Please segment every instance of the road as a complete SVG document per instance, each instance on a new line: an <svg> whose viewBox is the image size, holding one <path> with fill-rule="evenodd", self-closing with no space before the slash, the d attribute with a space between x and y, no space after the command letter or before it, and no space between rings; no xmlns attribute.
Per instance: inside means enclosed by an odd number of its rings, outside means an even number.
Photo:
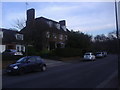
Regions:
<svg viewBox="0 0 120 90"><path fill-rule="evenodd" d="M72 63L72 62L70 63L57 66L51 67L50 67L46 70L48 71L42 72L29 73L21 76L13 76L3 75L2 79L3 83L2 83L3 88L105 88L117 88L118 83L117 81L117 77L118 63L117 56L115 55L108 55L107 57L100 59L98 59L95 61L80 62ZM111 81L114 81L113 84ZM113 80L112 79L113 77ZM110 86L109 84L110 83ZM111 84L112 83L112 86Z"/></svg>

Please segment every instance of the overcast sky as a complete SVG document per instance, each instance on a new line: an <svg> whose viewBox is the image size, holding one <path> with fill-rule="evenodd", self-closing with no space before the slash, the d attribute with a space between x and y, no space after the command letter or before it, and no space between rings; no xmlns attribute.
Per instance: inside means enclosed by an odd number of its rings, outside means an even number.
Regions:
<svg viewBox="0 0 120 90"><path fill-rule="evenodd" d="M27 9L34 8L36 13L35 17L39 17L43 16L43 17L51 19L55 21L66 20L66 24L68 29L71 30L75 30L75 31L79 30L79 31L93 35L102 34L106 34L110 32L115 30L115 15L114 6L114 2L28 2ZM3 2L2 5L2 26L0 27L7 28L13 28L13 24L14 25L16 20L19 19L26 19L26 6L25 2Z"/></svg>

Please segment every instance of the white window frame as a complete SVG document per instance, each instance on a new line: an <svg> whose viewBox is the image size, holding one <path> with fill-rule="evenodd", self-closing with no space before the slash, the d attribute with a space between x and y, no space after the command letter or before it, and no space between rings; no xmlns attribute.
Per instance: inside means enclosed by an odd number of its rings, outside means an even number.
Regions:
<svg viewBox="0 0 120 90"><path fill-rule="evenodd" d="M16 34L16 39L19 40L23 40L23 34ZM20 38L17 37L21 36L20 37Z"/></svg>
<svg viewBox="0 0 120 90"><path fill-rule="evenodd" d="M63 40L63 34L60 34L59 37L60 40Z"/></svg>
<svg viewBox="0 0 120 90"><path fill-rule="evenodd" d="M52 21L48 21L47 24L50 26L48 27L52 27L53 23Z"/></svg>
<svg viewBox="0 0 120 90"><path fill-rule="evenodd" d="M50 31L46 32L46 38L50 38L50 32L48 32Z"/></svg>
<svg viewBox="0 0 120 90"><path fill-rule="evenodd" d="M57 39L57 36L54 32L53 34L53 38L56 39Z"/></svg>
<svg viewBox="0 0 120 90"><path fill-rule="evenodd" d="M60 24L57 23L56 26L57 29L60 29Z"/></svg>

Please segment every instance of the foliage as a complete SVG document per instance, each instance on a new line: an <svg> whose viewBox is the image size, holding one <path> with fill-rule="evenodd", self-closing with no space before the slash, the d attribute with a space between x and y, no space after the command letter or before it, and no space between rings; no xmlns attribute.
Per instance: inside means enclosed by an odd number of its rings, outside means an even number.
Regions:
<svg viewBox="0 0 120 90"><path fill-rule="evenodd" d="M34 47L32 46L27 46L26 49L26 55L30 56L33 55L37 55L37 53Z"/></svg>
<svg viewBox="0 0 120 90"><path fill-rule="evenodd" d="M5 61L11 61L11 60L15 61L22 57L24 56L17 56L11 55L7 56L9 55L5 56L7 55L2 55L2 60Z"/></svg>
<svg viewBox="0 0 120 90"><path fill-rule="evenodd" d="M85 34L81 32L75 32L71 31L68 35L68 39L66 43L66 47L73 48L87 49L91 47L91 42L92 36Z"/></svg>
<svg viewBox="0 0 120 90"><path fill-rule="evenodd" d="M54 50L55 55L61 57L68 57L81 56L82 54L82 53L81 49L75 48L58 48Z"/></svg>
<svg viewBox="0 0 120 90"><path fill-rule="evenodd" d="M117 53L118 51L118 41L116 35L116 33L114 32L109 32L111 33L107 33L109 34L105 36L104 34L98 35L97 34L94 38L95 42L94 40L92 47L93 45L92 49L93 47L94 51L106 51L110 53Z"/></svg>
<svg viewBox="0 0 120 90"><path fill-rule="evenodd" d="M12 26L18 30L20 30L24 28L25 26L26 20L24 19L17 19L13 22L16 23Z"/></svg>

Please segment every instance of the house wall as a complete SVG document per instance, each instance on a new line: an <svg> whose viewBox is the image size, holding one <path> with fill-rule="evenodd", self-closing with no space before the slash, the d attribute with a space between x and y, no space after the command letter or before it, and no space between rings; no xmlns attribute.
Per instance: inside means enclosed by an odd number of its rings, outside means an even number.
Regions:
<svg viewBox="0 0 120 90"><path fill-rule="evenodd" d="M6 45L0 45L0 53L4 52L6 49Z"/></svg>
<svg viewBox="0 0 120 90"><path fill-rule="evenodd" d="M4 32L0 31L0 39L4 38L3 37L3 33Z"/></svg>

